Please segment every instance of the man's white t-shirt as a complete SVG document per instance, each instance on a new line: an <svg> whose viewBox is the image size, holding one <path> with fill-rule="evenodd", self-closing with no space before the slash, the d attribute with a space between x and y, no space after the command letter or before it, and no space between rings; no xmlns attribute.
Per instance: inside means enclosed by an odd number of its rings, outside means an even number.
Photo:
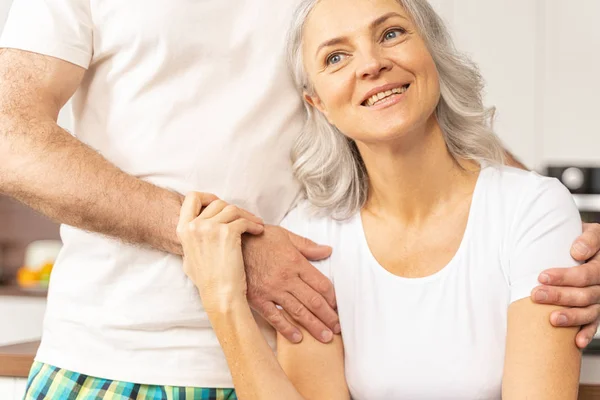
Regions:
<svg viewBox="0 0 600 400"><path fill-rule="evenodd" d="M550 267L569 267L576 264L569 254L571 244L581 232L581 220L570 193L556 180L508 167L488 167L481 170L474 193L466 230L458 251L450 262L439 272L423 278L410 279L393 275L378 264L368 247L359 214L341 223L330 218L315 217L305 202L290 212L282 223L284 227L320 243L331 245L334 249L331 258L314 264L334 282L345 350L346 377L353 398L357 400L418 399L439 400L500 399L507 327L507 310L511 303L529 296L532 289L537 286L539 273Z"/></svg>
<svg viewBox="0 0 600 400"><path fill-rule="evenodd" d="M73 102L74 135L124 171L152 183L185 194L193 190L213 193L262 217L268 223L277 224L293 204L298 194L289 159L292 143L301 128L304 116L300 99L286 65L285 40L295 2L267 0L14 0L2 37L0 46L25 50L59 58L88 69ZM53 271L41 345L36 360L97 377L148 384L206 387L233 387L226 362L193 284L184 276L180 257L131 245L64 225L61 230L64 247Z"/></svg>

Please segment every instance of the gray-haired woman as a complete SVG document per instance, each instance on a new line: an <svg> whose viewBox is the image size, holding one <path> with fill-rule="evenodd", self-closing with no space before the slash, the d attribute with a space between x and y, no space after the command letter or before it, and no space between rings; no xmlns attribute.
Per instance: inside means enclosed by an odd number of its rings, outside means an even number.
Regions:
<svg viewBox="0 0 600 400"><path fill-rule="evenodd" d="M241 250L241 233L261 234L261 222L228 206L208 206L197 216L203 205L190 196L183 207L180 232L186 257L185 270L198 285L204 305L227 357L239 397L245 399L465 399L577 399L580 355L574 343L576 329L554 330L547 318L556 307L533 304L528 296L546 265L572 266L569 245L581 232L581 220L568 192L556 181L503 165L503 151L490 126L493 111L483 107L481 96L482 82L476 68L456 52L439 17L424 0L302 0L290 37L290 61L307 105L308 123L293 152L295 171L305 189L306 201L285 217L284 227L335 249L331 258L315 265L334 281L343 336L323 345L307 334L301 345L279 340L277 360L258 330L245 298L246 285Z"/></svg>

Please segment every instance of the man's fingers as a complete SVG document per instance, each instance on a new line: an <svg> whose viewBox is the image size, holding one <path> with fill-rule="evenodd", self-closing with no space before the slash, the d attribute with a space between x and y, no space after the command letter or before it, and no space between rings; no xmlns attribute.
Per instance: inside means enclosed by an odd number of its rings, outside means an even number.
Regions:
<svg viewBox="0 0 600 400"><path fill-rule="evenodd" d="M538 278L541 283L548 285L561 286L584 287L594 285L600 285L600 260L594 260L585 264L570 268L556 268L543 271Z"/></svg>
<svg viewBox="0 0 600 400"><path fill-rule="evenodd" d="M300 301L290 294L288 294L279 302L282 307L295 321L301 325L316 339L324 343L329 343L333 338L333 332L329 329L304 306Z"/></svg>
<svg viewBox="0 0 600 400"><path fill-rule="evenodd" d="M178 230L182 229L184 226L192 221L199 215L202 208L219 199L214 195L209 193L191 192L185 198L181 208L178 226Z"/></svg>
<svg viewBox="0 0 600 400"><path fill-rule="evenodd" d="M600 224L584 224L584 231L580 237L575 241L571 249L571 254L574 259L581 261L586 261L600 251Z"/></svg>
<svg viewBox="0 0 600 400"><path fill-rule="evenodd" d="M305 305L310 312L319 319L337 335L341 332L338 315L321 294L317 292L303 281L300 281L293 285L290 291L301 303Z"/></svg>
<svg viewBox="0 0 600 400"><path fill-rule="evenodd" d="M600 304L596 304L583 308L572 308L553 312L550 318L551 324L558 327L569 327L582 326L594 323L600 316Z"/></svg>
<svg viewBox="0 0 600 400"><path fill-rule="evenodd" d="M593 323L586 326L582 328L576 337L576 343L579 348L583 349L589 345L594 336L598 330L598 327L600 323L600 319Z"/></svg>
<svg viewBox="0 0 600 400"><path fill-rule="evenodd" d="M301 254L307 259L312 261L316 261L328 258L332 252L332 248L329 246L320 245L304 237L300 236L288 231L287 230L289 238L292 243Z"/></svg>
<svg viewBox="0 0 600 400"><path fill-rule="evenodd" d="M302 341L302 335L299 329L295 326L285 317L283 312L276 307L274 303L270 302L265 302L257 310L262 317L276 330L289 341L293 343L298 343Z"/></svg>
<svg viewBox="0 0 600 400"><path fill-rule="evenodd" d="M532 292L532 297L533 301L543 304L549 304L572 307L584 307L595 304L600 303L600 286L592 286L583 288L571 287L537 286Z"/></svg>
<svg viewBox="0 0 600 400"><path fill-rule="evenodd" d="M300 273L300 278L313 289L321 295L327 302L331 308L336 309L337 305L334 289L332 282L316 268L308 269Z"/></svg>

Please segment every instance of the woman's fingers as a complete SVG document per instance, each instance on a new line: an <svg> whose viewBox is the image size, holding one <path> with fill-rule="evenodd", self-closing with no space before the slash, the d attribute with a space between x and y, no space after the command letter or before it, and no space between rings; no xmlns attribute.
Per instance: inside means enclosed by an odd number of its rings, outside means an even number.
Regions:
<svg viewBox="0 0 600 400"><path fill-rule="evenodd" d="M227 224L237 220L241 218L246 219L255 223L263 225L264 223L262 219L245 210L242 209L234 205L226 205L218 215L214 216L214 220L220 223Z"/></svg>
<svg viewBox="0 0 600 400"><path fill-rule="evenodd" d="M214 195L207 193L192 192L185 197L180 214L177 232L180 238L188 237L187 233L192 232L196 232L195 236L199 235L204 236L212 231L212 235L217 234L219 229L222 232L233 234L239 237L244 233L256 235L261 234L264 229L263 221L258 217L245 210L219 199ZM215 238L219 236L212 236Z"/></svg>
<svg viewBox="0 0 600 400"><path fill-rule="evenodd" d="M204 209L200 215L200 219L213 219L216 223L227 224L241 218L247 219L258 224L263 224L262 219L247 211L236 206L219 199L212 202Z"/></svg>
<svg viewBox="0 0 600 400"><path fill-rule="evenodd" d="M264 230L264 225L249 220L244 218L240 218L228 224L228 225L235 235L240 235L244 233L247 233L255 235L261 234Z"/></svg>
<svg viewBox="0 0 600 400"><path fill-rule="evenodd" d="M222 212L225 208L229 206L229 204L221 199L217 199L209 204L199 215L200 219L210 219L216 216Z"/></svg>
<svg viewBox="0 0 600 400"><path fill-rule="evenodd" d="M218 200L218 198L214 195L209 193L191 192L185 198L180 213L179 221L177 229L179 234L181 234L186 226L196 218L201 212L202 208Z"/></svg>

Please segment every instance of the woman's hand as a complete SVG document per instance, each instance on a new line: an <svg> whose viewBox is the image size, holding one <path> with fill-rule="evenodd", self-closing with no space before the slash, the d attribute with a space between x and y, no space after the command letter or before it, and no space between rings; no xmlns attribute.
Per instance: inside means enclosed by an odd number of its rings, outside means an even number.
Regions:
<svg viewBox="0 0 600 400"><path fill-rule="evenodd" d="M241 300L246 301L247 286L241 247L243 233L258 235L264 231L263 221L259 218L248 212L217 198L213 195L204 193L192 192L184 200L177 229L178 236L182 244L184 256L184 272L198 288L205 310L210 313L222 311L235 301Z"/></svg>

